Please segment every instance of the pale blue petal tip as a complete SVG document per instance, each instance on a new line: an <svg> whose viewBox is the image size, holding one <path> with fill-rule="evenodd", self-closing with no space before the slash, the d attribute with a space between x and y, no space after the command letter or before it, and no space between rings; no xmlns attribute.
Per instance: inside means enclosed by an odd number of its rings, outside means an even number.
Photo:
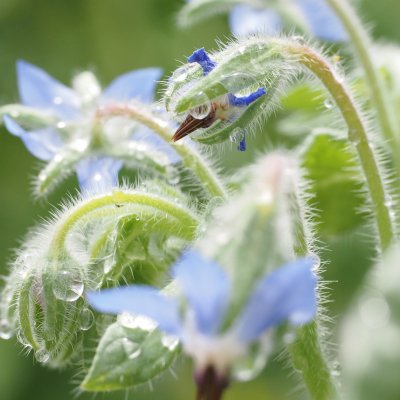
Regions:
<svg viewBox="0 0 400 400"><path fill-rule="evenodd" d="M73 120L80 116L80 100L78 95L71 89L67 87L52 77L43 70L25 61L21 60L17 62L17 77L20 96L22 104L27 106L39 108L47 110L64 120Z"/></svg>
<svg viewBox="0 0 400 400"><path fill-rule="evenodd" d="M137 315L145 316L153 320L158 324L159 328L168 334L181 336L181 327L178 304L173 300L159 293L159 291L153 287L136 285L103 290L100 292L88 292L86 295L88 301L92 307L100 312L114 314L119 314L126 312Z"/></svg>
<svg viewBox="0 0 400 400"><path fill-rule="evenodd" d="M304 258L276 269L260 282L251 295L236 323L235 328L235 333L241 342L248 343L254 340L266 330L277 325L286 320L295 325L304 324L310 321L315 315L317 306L316 291L317 279L312 270L315 260L310 258Z"/></svg>
<svg viewBox="0 0 400 400"><path fill-rule="evenodd" d="M227 275L217 263L204 257L198 250L190 250L184 254L180 261L173 267L173 274L177 279L186 298L187 298L195 316L199 332L208 335L215 333L219 327L229 301L230 283Z"/></svg>
<svg viewBox="0 0 400 400"><path fill-rule="evenodd" d="M93 156L82 159L77 165L76 169L79 183L81 188L92 193L97 193L109 190L118 185L118 174L123 165L123 161L104 156Z"/></svg>
<svg viewBox="0 0 400 400"><path fill-rule="evenodd" d="M29 152L37 158L44 161L48 161L52 159L57 152L59 152L63 146L63 143L57 132L52 128L36 129L38 130L28 131L24 130L16 121L7 115L6 114L3 118L5 126L10 133L20 138Z"/></svg>
<svg viewBox="0 0 400 400"><path fill-rule="evenodd" d="M330 8L325 0L297 0L298 6L303 13L313 35L327 41L337 41L342 42L348 40L348 35L339 19Z"/></svg>
<svg viewBox="0 0 400 400"><path fill-rule="evenodd" d="M237 5L232 10L229 17L229 22L231 31L235 36L240 37L246 36L260 32L269 35L277 34L280 30L281 26L281 19L277 12L270 9L257 8L247 5Z"/></svg>
<svg viewBox="0 0 400 400"><path fill-rule="evenodd" d="M113 81L111 83L104 91L102 95L102 101L112 100L119 101L128 101L134 99L136 99L145 103L151 103L154 99L154 95L157 84L163 73L162 69L156 68L148 68L144 69L140 69L129 72L120 76Z"/></svg>

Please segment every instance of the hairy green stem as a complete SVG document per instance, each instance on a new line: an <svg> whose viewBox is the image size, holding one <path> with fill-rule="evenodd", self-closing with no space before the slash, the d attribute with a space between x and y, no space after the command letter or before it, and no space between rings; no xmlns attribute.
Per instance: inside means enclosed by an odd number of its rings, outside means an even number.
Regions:
<svg viewBox="0 0 400 400"><path fill-rule="evenodd" d="M370 97L373 104L375 106L377 118L381 128L384 138L390 142L395 148L393 154L400 154L400 144L399 129L396 123L395 112L390 101L388 100L386 90L382 79L374 64L372 55L370 54L370 50L372 43L353 7L345 0L326 0L341 21L349 36L356 52L360 63L364 71L366 81L369 87ZM398 167L400 170L400 165L398 162Z"/></svg>
<svg viewBox="0 0 400 400"><path fill-rule="evenodd" d="M149 128L157 134L175 150L182 158L183 164L195 174L206 190L212 197L216 196L226 198L226 191L221 181L203 157L193 148L182 142L177 143L172 141L173 132L167 122L154 116L146 110L133 105L119 104L113 104L113 105L99 111L98 118L107 118L120 115L131 118L141 123Z"/></svg>
<svg viewBox="0 0 400 400"><path fill-rule="evenodd" d="M198 222L194 214L172 202L157 196L147 194L139 192L125 192L121 190L114 190L113 192L100 197L96 197L73 209L60 223L53 237L51 249L57 254L64 248L65 240L70 231L80 219L104 207L111 206L115 206L114 211L118 211L123 205L142 205L154 208L177 219L180 223L180 229L182 237L187 237L192 239L196 231ZM99 212L104 214L104 211Z"/></svg>
<svg viewBox="0 0 400 400"><path fill-rule="evenodd" d="M316 319L309 323L297 329L297 335L296 339L288 348L294 368L301 373L312 400L331 400L341 398L339 392L325 353L319 327L318 314ZM310 254L309 243L311 234L307 231L306 219L304 216L304 203L298 193L297 182L293 182L293 190L289 194L291 207L290 211L292 216L293 225L294 249L296 256L303 257Z"/></svg>
<svg viewBox="0 0 400 400"><path fill-rule="evenodd" d="M357 150L368 187L376 222L380 245L382 251L386 250L394 240L395 234L394 223L391 217L391 207L390 198L385 187L383 178L380 171L373 151L370 145L365 124L357 108L351 95L344 84L343 80L337 76L326 59L322 56L312 49L300 43L294 41L288 42L279 41L283 51L288 53L289 58L294 56L297 62L305 67L316 76L320 79L335 101L348 127L348 135L349 139L355 146Z"/></svg>

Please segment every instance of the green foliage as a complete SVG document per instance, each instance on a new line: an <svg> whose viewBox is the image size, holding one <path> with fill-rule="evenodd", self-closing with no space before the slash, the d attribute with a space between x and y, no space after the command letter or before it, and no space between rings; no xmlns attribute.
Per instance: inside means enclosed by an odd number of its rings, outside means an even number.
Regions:
<svg viewBox="0 0 400 400"><path fill-rule="evenodd" d="M108 327L100 341L91 367L81 386L85 391L105 391L130 388L147 382L169 368L179 353L178 339L166 336L156 329L154 323L141 317L134 317L121 315L118 321Z"/></svg>
<svg viewBox="0 0 400 400"><path fill-rule="evenodd" d="M339 235L354 229L364 221L363 215L360 211L364 203L362 192L363 185L360 171L357 165L356 153L349 146L346 140L340 139L336 136L321 133L312 136L304 147L302 153L302 165L306 171L305 177L311 181L309 190L312 195L311 204L316 210L316 220L319 232L324 235Z"/></svg>

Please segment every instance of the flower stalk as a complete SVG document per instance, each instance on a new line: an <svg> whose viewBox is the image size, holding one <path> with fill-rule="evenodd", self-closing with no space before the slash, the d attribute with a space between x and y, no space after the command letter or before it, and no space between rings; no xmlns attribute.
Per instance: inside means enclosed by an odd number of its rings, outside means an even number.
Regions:
<svg viewBox="0 0 400 400"><path fill-rule="evenodd" d="M349 36L356 52L360 63L364 71L365 77L370 90L370 98L376 109L376 115L384 138L394 147L393 154L400 154L400 142L399 131L396 126L396 121L394 111L392 104L388 99L385 87L381 77L374 64L373 58L369 50L372 44L358 16L348 1L340 0L326 0L341 21ZM400 169L398 162L396 166ZM399 159L395 156L395 160Z"/></svg>
<svg viewBox="0 0 400 400"><path fill-rule="evenodd" d="M197 151L192 147L190 147L184 143L175 143L171 141L174 133L167 122L154 116L149 112L132 104L114 104L97 112L97 117L103 119L119 116L131 118L146 126L156 133L178 153L182 157L183 163L188 169L191 169L205 189L211 197L220 197L225 198L227 195L223 184L215 173Z"/></svg>
<svg viewBox="0 0 400 400"><path fill-rule="evenodd" d="M297 58L297 62L302 65L319 78L334 100L337 105L348 128L348 138L355 146L358 153L371 198L373 210L375 216L381 251L387 250L395 238L395 232L394 223L391 217L391 205L387 200L389 197L385 184L374 153L370 144L365 123L350 93L344 84L342 79L337 76L327 61L319 54L309 47L294 41L282 45L284 51L288 52L288 54Z"/></svg>

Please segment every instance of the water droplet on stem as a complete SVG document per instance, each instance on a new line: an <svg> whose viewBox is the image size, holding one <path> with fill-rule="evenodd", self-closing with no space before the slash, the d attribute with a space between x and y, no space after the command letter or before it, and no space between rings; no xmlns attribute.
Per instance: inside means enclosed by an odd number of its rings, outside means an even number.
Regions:
<svg viewBox="0 0 400 400"><path fill-rule="evenodd" d="M74 273L69 271L64 270L58 272L55 278L53 285L53 293L57 299L65 301L72 302L76 301L83 293L84 289L84 285L80 276L78 273Z"/></svg>

